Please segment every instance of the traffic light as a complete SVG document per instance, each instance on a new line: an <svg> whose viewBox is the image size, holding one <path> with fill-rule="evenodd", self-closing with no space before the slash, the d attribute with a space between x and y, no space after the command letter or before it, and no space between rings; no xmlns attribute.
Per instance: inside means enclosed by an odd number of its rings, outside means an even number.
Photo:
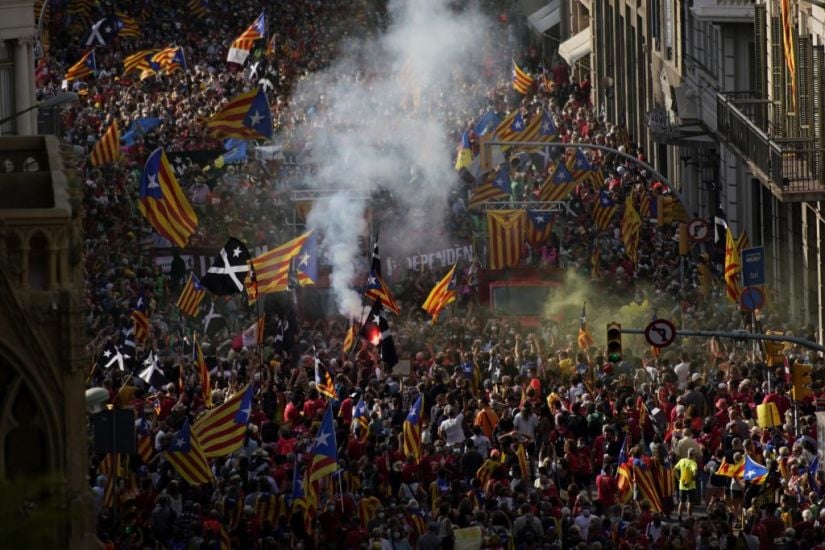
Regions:
<svg viewBox="0 0 825 550"><path fill-rule="evenodd" d="M784 363L784 345L782 342L774 341L766 341L763 343L765 344L766 358L767 365L771 367L781 367Z"/></svg>
<svg viewBox="0 0 825 550"><path fill-rule="evenodd" d="M811 388L812 382L811 372L812 370L812 366L807 364L798 364L791 365L792 395L793 399L797 401L802 401L813 393Z"/></svg>
<svg viewBox="0 0 825 550"><path fill-rule="evenodd" d="M765 340L764 343L765 346L766 362L769 367L779 367L784 365L785 358L784 353L785 346L783 342L779 341ZM783 332L771 330L767 330L765 334L780 336L784 334Z"/></svg>
<svg viewBox="0 0 825 550"><path fill-rule="evenodd" d="M609 362L616 363L621 361L623 356L621 339L622 335L621 326L619 323L612 322L607 324L607 358Z"/></svg>

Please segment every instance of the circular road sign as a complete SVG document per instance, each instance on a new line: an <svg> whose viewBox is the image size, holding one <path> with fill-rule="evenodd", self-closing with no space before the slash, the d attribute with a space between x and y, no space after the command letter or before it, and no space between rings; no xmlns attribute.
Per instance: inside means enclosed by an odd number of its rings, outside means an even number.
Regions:
<svg viewBox="0 0 825 550"><path fill-rule="evenodd" d="M695 242L699 242L707 240L710 235L710 226L705 220L697 218L689 221L687 228L689 240L690 239Z"/></svg>
<svg viewBox="0 0 825 550"><path fill-rule="evenodd" d="M644 333L647 343L652 346L661 348L669 346L675 340L676 334L676 329L672 322L665 319L657 319L650 323L645 329Z"/></svg>
<svg viewBox="0 0 825 550"><path fill-rule="evenodd" d="M757 309L760 309L764 306L765 300L764 292L758 287L746 287L742 292L740 296L740 303L742 308L747 311L753 311Z"/></svg>

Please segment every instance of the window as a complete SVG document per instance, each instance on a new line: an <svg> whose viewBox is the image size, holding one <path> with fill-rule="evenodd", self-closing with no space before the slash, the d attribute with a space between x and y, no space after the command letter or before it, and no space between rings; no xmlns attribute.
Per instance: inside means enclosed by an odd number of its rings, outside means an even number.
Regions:
<svg viewBox="0 0 825 550"><path fill-rule="evenodd" d="M664 23L665 29L664 28L665 34L664 38L665 46L665 57L668 61L673 59L673 47L674 37L673 37L675 21L674 16L674 0L665 0L665 19Z"/></svg>
<svg viewBox="0 0 825 550"><path fill-rule="evenodd" d="M12 59L12 49L7 41L0 41L0 119L4 119L14 113L14 86L13 75L14 69ZM15 132L15 124L13 120L0 126L0 135Z"/></svg>

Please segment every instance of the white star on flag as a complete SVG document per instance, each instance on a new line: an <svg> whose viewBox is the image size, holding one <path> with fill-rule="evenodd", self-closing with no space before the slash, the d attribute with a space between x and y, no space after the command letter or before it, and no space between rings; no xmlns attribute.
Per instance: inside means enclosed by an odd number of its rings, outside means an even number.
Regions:
<svg viewBox="0 0 825 550"><path fill-rule="evenodd" d="M316 436L315 445L316 448L328 446L328 441L327 441L330 436L330 434L326 432L322 431Z"/></svg>
<svg viewBox="0 0 825 550"><path fill-rule="evenodd" d="M263 116L256 110L250 116L250 123L253 127L258 125L263 120Z"/></svg>
<svg viewBox="0 0 825 550"><path fill-rule="evenodd" d="M300 260L298 264L300 266L308 266L309 260L310 262L311 257L307 252L303 252L305 253L300 257Z"/></svg>
<svg viewBox="0 0 825 550"><path fill-rule="evenodd" d="M150 174L148 177L149 182L147 187L150 188L156 188L160 187L158 182L157 179L157 174Z"/></svg>

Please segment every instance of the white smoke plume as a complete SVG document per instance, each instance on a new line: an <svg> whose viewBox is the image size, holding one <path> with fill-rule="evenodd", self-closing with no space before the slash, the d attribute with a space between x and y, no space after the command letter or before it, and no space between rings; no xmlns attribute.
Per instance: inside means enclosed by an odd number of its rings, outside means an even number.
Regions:
<svg viewBox="0 0 825 550"><path fill-rule="evenodd" d="M479 102L467 92L467 83L480 78L481 47L490 23L473 7L457 11L445 0L393 0L390 4L391 22L386 31L377 37L353 41L339 60L298 87L293 98L294 109L312 109L302 131L312 135L312 156L319 169L309 184L320 189L337 189L330 198L315 203L308 220L309 227L321 231L332 261L331 282L341 314L356 316L361 312L361 296L351 288L363 282L354 280L355 274L365 268L363 244L369 229L364 213L368 199L381 192L391 195L405 215L380 228L381 234L407 235L423 228L439 228L444 221L440 218L457 175L452 167L456 143L447 137L460 121L445 116L446 111L458 112Z"/></svg>

